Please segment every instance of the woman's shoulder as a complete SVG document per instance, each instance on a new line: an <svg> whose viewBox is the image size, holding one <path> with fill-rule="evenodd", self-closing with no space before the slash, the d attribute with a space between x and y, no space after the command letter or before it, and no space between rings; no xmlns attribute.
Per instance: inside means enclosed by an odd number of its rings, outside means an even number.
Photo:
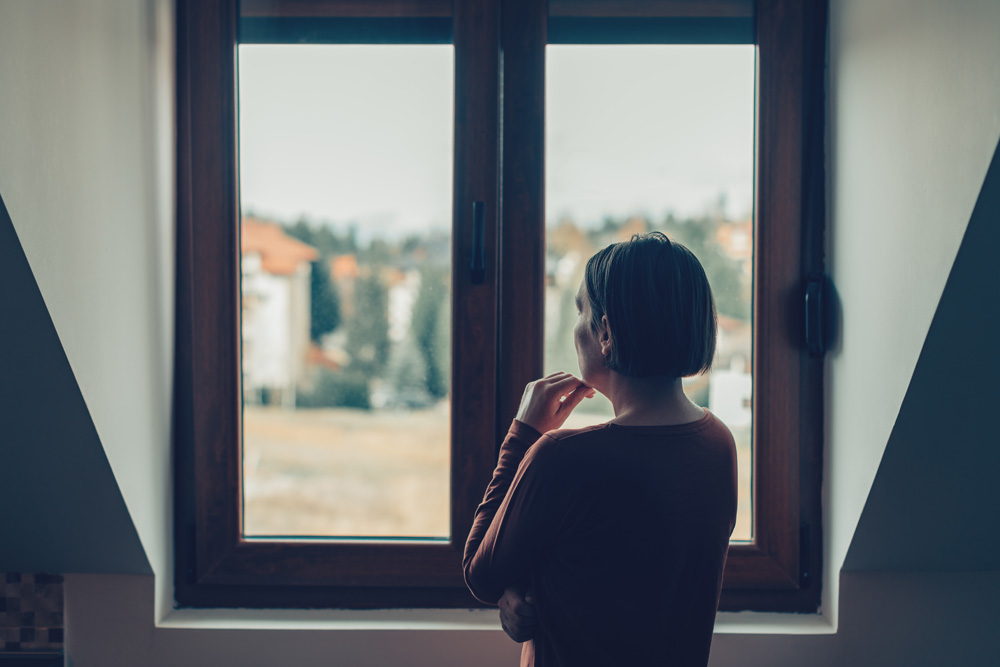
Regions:
<svg viewBox="0 0 1000 667"><path fill-rule="evenodd" d="M543 434L532 446L526 454L525 459L557 459L572 456L591 445L601 445L607 442L608 424L603 423L580 428L566 428L551 430Z"/></svg>
<svg viewBox="0 0 1000 667"><path fill-rule="evenodd" d="M607 422L582 428L562 429L550 431L539 439L539 444L544 444L553 449L564 449L570 451L581 451L589 449L600 449L627 443L660 445L670 442L687 442L701 446L719 446L725 449L734 446L734 439L728 427L706 408L701 418L691 422L680 424L648 425L630 425Z"/></svg>
<svg viewBox="0 0 1000 667"><path fill-rule="evenodd" d="M535 479L546 479L547 483L567 491L578 488L581 480L591 478L608 452L614 449L605 435L607 431L607 424L599 424L587 427L551 430L543 434L527 451L520 465L522 473Z"/></svg>
<svg viewBox="0 0 1000 667"><path fill-rule="evenodd" d="M565 428L548 431L538 440L528 453L531 459L537 459L539 464L548 465L560 470L591 465L596 461L600 461L616 448L617 443L607 422L579 428Z"/></svg>
<svg viewBox="0 0 1000 667"><path fill-rule="evenodd" d="M576 444L587 441L605 438L609 432L610 423L600 423L589 426L578 428L564 428L550 431L544 434L544 439L551 443L572 443Z"/></svg>
<svg viewBox="0 0 1000 667"><path fill-rule="evenodd" d="M612 422L601 423L581 428L567 428L550 431L542 435L531 449L534 457L555 458L588 458L587 453L605 454L610 450L623 453L638 451L631 447L621 447L630 443L644 449L650 446L660 450L664 444L685 442L693 446L724 450L734 449L734 439L728 427L706 408L701 419L682 424L646 425L625 425Z"/></svg>

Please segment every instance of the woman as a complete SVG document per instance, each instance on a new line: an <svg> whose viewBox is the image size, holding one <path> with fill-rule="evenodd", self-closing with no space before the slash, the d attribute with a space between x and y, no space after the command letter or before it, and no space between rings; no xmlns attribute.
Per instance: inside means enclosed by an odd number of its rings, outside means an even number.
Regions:
<svg viewBox="0 0 1000 667"><path fill-rule="evenodd" d="M524 641L521 665L706 665L729 540L735 523L737 495L735 447L731 433L716 417L686 399L680 378L709 370L714 355L717 314L702 265L687 249L657 232L606 247L589 260L577 297L579 316L574 332L581 377L559 372L528 384L515 420L502 446L498 464L467 541L464 559L465 580L476 598L491 604L500 602L505 629L516 641ZM570 412L597 390L610 399L616 416L607 423L582 429L559 430Z"/></svg>

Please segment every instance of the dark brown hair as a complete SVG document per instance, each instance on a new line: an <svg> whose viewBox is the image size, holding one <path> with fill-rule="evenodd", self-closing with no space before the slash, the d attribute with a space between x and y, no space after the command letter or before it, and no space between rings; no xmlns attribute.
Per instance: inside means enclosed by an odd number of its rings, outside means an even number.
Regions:
<svg viewBox="0 0 1000 667"><path fill-rule="evenodd" d="M654 376L685 377L710 370L715 351L717 330L717 317L712 293L703 267L690 250L658 231L634 236L628 241L609 245L591 257L586 266L585 285L592 312L591 326L595 331L606 314L612 338L612 348L605 361L608 367L627 376L640 377Z"/></svg>

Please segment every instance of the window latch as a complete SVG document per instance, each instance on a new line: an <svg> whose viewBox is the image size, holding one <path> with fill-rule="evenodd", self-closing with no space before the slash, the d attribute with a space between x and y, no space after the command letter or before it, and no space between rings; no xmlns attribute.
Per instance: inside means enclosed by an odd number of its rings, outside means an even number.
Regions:
<svg viewBox="0 0 1000 667"><path fill-rule="evenodd" d="M829 281L827 277L821 275L812 277L807 282L805 292L805 335L807 348L810 358L821 358L829 348L832 319L829 312Z"/></svg>

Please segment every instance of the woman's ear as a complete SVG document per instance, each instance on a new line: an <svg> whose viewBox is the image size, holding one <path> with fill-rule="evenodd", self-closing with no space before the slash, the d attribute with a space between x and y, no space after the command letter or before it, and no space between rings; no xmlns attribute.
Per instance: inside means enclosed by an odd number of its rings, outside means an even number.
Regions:
<svg viewBox="0 0 1000 667"><path fill-rule="evenodd" d="M613 342L611 335L609 323L606 315L603 315L601 321L598 333L598 338L601 348L602 356L607 356L611 350Z"/></svg>

